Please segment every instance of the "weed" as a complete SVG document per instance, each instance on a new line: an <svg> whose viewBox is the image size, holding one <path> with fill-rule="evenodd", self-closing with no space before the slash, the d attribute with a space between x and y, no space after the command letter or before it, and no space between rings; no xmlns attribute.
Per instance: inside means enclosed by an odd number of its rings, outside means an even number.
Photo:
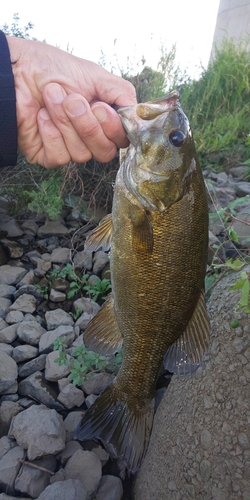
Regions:
<svg viewBox="0 0 250 500"><path fill-rule="evenodd" d="M106 367L110 369L108 370L115 373L119 370L122 360L122 351L119 351L112 361L107 357L87 350L84 344L80 347L76 347L70 355L74 358L72 362L67 359L65 338L61 337L54 342L53 349L59 351L59 357L54 361L60 365L70 366L71 370L68 379L75 385L80 386L83 382L91 377L95 373L104 372Z"/></svg>
<svg viewBox="0 0 250 500"><path fill-rule="evenodd" d="M83 289L87 291L90 296L91 296L92 300L96 301L100 298L104 300L107 293L111 288L111 283L109 279L104 278L103 280L99 281L99 280L94 283L95 284L87 283L87 284L83 286Z"/></svg>

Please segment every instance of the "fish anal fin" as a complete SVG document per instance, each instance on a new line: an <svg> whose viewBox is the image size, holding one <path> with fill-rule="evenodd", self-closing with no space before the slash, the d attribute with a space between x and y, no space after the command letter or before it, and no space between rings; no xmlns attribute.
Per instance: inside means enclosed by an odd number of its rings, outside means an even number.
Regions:
<svg viewBox="0 0 250 500"><path fill-rule="evenodd" d="M185 331L181 336L167 351L164 360L164 368L173 373L183 375L191 373L198 368L208 348L210 337L210 324L206 309L204 297L204 293L202 292L192 317Z"/></svg>
<svg viewBox="0 0 250 500"><path fill-rule="evenodd" d="M96 315L91 321L84 332L84 342L86 347L100 354L113 354L121 348L123 340L116 318L114 308L114 303L112 294L110 294Z"/></svg>
<svg viewBox="0 0 250 500"><path fill-rule="evenodd" d="M134 473L138 470L145 455L147 449L153 421L154 405L154 401L147 401L143 407L139 408L137 404L131 405L123 392L121 400L115 382L105 390L87 411L77 428L75 433L74 438L80 441L96 439L100 439L113 458L119 458L130 472Z"/></svg>
<svg viewBox="0 0 250 500"><path fill-rule="evenodd" d="M96 251L100 249L104 251L108 251L111 247L112 235L112 214L108 214L101 220L99 224L91 233L86 239L85 246L85 251Z"/></svg>
<svg viewBox="0 0 250 500"><path fill-rule="evenodd" d="M145 211L136 205L132 205L130 211L129 216L132 223L132 236L133 246L136 251L140 250L147 251L151 253L153 249L153 234L152 225Z"/></svg>

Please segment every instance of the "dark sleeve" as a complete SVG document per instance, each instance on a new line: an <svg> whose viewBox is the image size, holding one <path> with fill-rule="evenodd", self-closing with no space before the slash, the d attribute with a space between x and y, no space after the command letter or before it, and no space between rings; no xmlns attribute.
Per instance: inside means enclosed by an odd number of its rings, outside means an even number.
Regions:
<svg viewBox="0 0 250 500"><path fill-rule="evenodd" d="M11 65L9 49L6 37L2 31L0 31L0 167L17 165L17 130L16 107L16 101L14 79Z"/></svg>

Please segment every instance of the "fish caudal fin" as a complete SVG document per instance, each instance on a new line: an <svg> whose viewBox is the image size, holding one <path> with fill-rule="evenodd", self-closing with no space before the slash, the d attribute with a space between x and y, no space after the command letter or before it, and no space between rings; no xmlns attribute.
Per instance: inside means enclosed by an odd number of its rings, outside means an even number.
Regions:
<svg viewBox="0 0 250 500"><path fill-rule="evenodd" d="M109 386L99 397L92 406L88 409L76 430L74 438L80 441L95 439L100 439L112 458L120 458L130 472L135 473L139 468L147 449L153 421L154 405L154 400L148 401L146 405L142 408L134 404L132 409L123 393L124 401L118 400L118 390L115 383Z"/></svg>
<svg viewBox="0 0 250 500"><path fill-rule="evenodd" d="M164 360L164 368L173 373L183 375L191 373L198 368L208 348L210 337L210 324L206 309L204 297L204 293L202 292L192 317L184 333L167 351Z"/></svg>

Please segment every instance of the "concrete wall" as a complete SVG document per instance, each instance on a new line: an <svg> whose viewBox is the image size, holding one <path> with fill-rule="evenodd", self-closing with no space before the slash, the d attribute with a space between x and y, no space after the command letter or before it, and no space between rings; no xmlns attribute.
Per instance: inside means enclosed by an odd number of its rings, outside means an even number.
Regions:
<svg viewBox="0 0 250 500"><path fill-rule="evenodd" d="M213 57L215 44L218 48L223 38L234 38L238 39L241 37L245 38L248 36L250 41L250 0L220 0L213 42L211 54L211 57ZM250 43L249 48L250 50Z"/></svg>

